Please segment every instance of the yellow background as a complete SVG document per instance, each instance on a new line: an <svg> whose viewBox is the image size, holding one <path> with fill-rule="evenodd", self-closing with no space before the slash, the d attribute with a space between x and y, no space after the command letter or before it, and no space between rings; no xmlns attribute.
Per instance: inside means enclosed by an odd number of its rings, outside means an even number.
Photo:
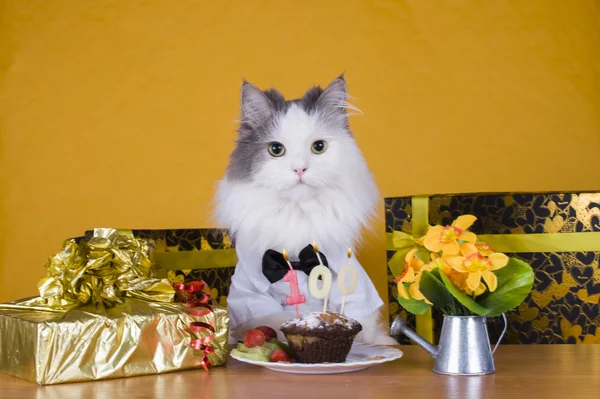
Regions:
<svg viewBox="0 0 600 399"><path fill-rule="evenodd" d="M275 86L293 98L313 84L326 84L345 70L350 92L365 115L350 120L358 141L374 173L383 196L489 191L600 190L600 2L594 0L496 1L205 1L5 0L0 2L0 301L36 294L36 282L43 274L46 257L59 250L62 240L94 227L157 228L211 227L210 204L216 182L223 174L233 143L239 104L239 89L243 76L261 87ZM383 296L385 292L384 218L379 219L359 249L359 257Z"/></svg>

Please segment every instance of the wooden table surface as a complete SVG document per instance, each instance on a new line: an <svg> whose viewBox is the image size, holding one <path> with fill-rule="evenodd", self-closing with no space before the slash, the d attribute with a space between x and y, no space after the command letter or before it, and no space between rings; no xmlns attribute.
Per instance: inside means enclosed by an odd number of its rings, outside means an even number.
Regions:
<svg viewBox="0 0 600 399"><path fill-rule="evenodd" d="M0 373L0 398L22 399L27 398L96 398L117 399L148 398L189 399L193 398L212 399L247 398L301 398L305 399L320 398L449 398L474 399L498 397L539 399L556 398L600 398L600 345L508 345L500 347L496 353L496 374L478 377L458 377L437 375L431 371L434 362L421 348L414 346L401 346L404 357L395 361L353 373L329 375L302 375L278 373L231 359L227 366L215 368L208 373L203 370L184 371L156 376L148 376L40 387L34 384L5 375Z"/></svg>

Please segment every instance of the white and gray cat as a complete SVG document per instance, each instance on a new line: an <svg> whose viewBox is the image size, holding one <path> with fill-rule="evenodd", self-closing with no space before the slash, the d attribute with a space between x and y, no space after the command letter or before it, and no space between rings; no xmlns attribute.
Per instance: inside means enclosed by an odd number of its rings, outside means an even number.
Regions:
<svg viewBox="0 0 600 399"><path fill-rule="evenodd" d="M228 306L231 316L231 338L240 340L247 329L267 324L277 330L283 322L296 316L294 306L286 304L286 296L290 296L290 284L284 281L271 282L263 275L262 264L265 251L286 249L293 260L297 260L299 252L314 240L328 261L334 280L329 302L329 310L340 312L341 298L336 288L337 271L346 262L347 249L356 245L361 230L369 221L380 198L375 182L349 129L347 109L355 109L347 103L347 85L341 75L326 88L314 87L307 91L301 99L286 101L281 93L273 89L263 91L245 81L241 89L241 117L236 146L231 156L225 177L220 181L216 198L216 216L220 224L228 226L234 240L239 258L228 296ZM345 313L362 324L363 330L355 340L375 344L396 344L379 319L383 303L364 270L356 260L351 258L359 271L359 284L355 292L346 299ZM306 303L298 305L301 313L323 310L323 301L312 298L307 289L308 274L298 271L298 281L301 293L306 296Z"/></svg>

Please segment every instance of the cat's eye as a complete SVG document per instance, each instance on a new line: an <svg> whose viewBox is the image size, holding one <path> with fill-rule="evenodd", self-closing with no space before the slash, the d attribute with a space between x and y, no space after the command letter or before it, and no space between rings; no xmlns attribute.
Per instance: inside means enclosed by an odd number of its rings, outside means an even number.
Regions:
<svg viewBox="0 0 600 399"><path fill-rule="evenodd" d="M311 147L312 152L316 154L320 154L326 151L327 147L327 143L325 141L321 140L314 141Z"/></svg>
<svg viewBox="0 0 600 399"><path fill-rule="evenodd" d="M273 142L268 145L268 150L270 154L274 157L280 157L284 155L285 151L285 147L281 143L277 142Z"/></svg>

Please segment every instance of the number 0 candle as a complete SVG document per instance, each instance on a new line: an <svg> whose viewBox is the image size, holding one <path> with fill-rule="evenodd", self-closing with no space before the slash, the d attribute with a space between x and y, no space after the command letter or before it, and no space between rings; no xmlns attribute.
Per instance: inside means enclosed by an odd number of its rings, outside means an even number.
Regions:
<svg viewBox="0 0 600 399"><path fill-rule="evenodd" d="M309 291L314 298L319 299L324 299L323 313L327 311L328 303L328 298L332 285L332 275L329 269L323 265L316 242L313 239L312 245L320 265L313 268L309 277ZM320 289L318 286L318 279L322 278L322 285Z"/></svg>
<svg viewBox="0 0 600 399"><path fill-rule="evenodd" d="M318 266L314 267L310 274L309 279L309 290L312 296L318 299L324 299L324 303L323 312L327 312L328 296L332 286L332 275L328 268L322 264ZM318 286L318 280L320 276L322 279L322 284L320 288Z"/></svg>
<svg viewBox="0 0 600 399"><path fill-rule="evenodd" d="M346 296L352 294L355 290L357 284L358 274L356 267L352 264L348 263L343 265L340 269L338 273L337 283L338 289L342 295L342 303L340 312L343 316L345 306ZM351 249L349 249L347 255L350 260L352 253ZM347 274L350 280L348 285L346 284Z"/></svg>

